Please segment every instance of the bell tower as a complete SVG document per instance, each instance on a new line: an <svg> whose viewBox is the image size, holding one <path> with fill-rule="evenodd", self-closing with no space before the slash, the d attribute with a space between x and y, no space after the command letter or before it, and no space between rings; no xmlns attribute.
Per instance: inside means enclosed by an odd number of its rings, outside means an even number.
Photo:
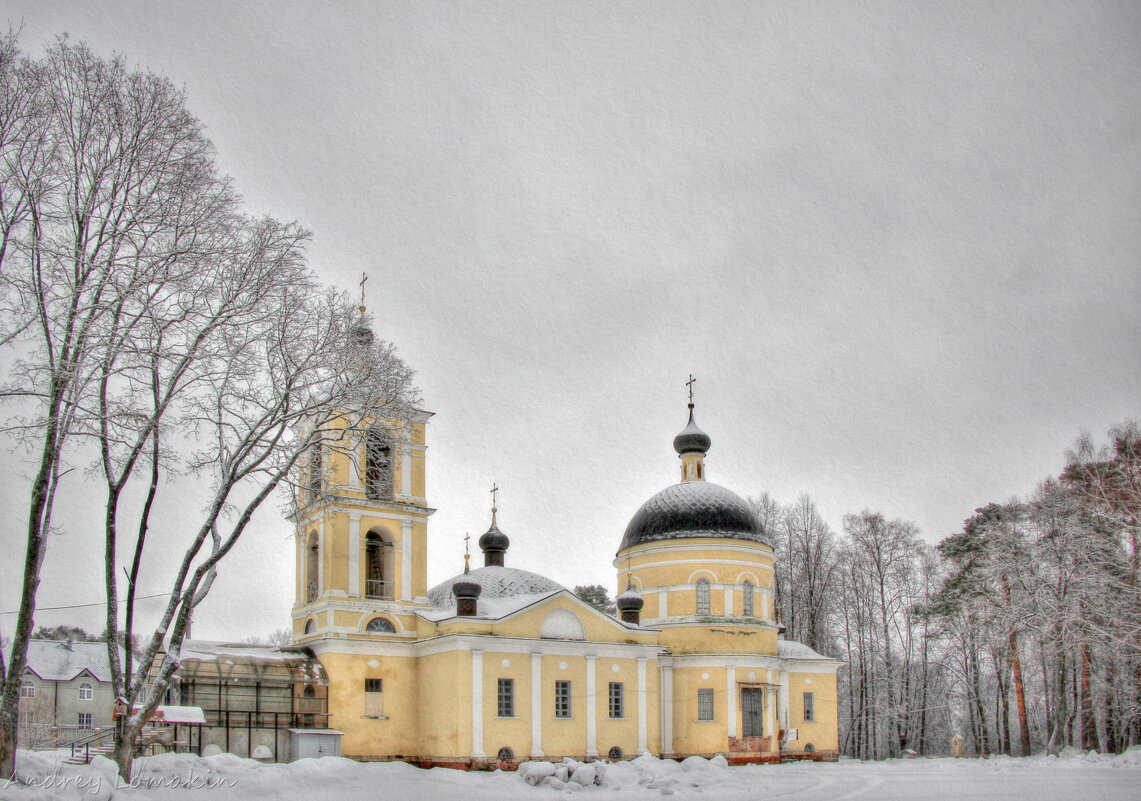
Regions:
<svg viewBox="0 0 1141 801"><path fill-rule="evenodd" d="M426 501L426 428L431 412L412 410L372 420L370 425L345 430L344 435L314 446L303 466L293 521L296 527L296 569L295 598L292 611L294 640L301 643L360 636L379 616L395 630L414 628L414 611L427 605L427 519L434 511ZM364 321L362 293L362 321L353 332L354 341L370 344L373 336Z"/></svg>

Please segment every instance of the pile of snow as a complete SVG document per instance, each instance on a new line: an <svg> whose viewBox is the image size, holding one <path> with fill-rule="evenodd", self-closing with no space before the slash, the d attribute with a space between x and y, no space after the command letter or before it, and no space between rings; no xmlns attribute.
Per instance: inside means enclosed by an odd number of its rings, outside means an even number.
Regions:
<svg viewBox="0 0 1141 801"><path fill-rule="evenodd" d="M661 795L672 795L678 792L687 795L695 790L708 789L724 783L729 777L727 760L719 755L708 760L693 755L680 762L644 755L630 761L610 764L603 762L582 763L566 757L561 763L541 762L525 762L518 767L517 775L530 785L549 787L556 790L577 791L588 788L600 787L611 791L643 788L660 791Z"/></svg>

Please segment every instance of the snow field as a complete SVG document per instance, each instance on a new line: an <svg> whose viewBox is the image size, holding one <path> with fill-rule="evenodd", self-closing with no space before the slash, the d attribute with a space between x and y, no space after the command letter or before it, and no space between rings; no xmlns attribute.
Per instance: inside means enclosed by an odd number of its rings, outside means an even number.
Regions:
<svg viewBox="0 0 1141 801"><path fill-rule="evenodd" d="M468 772L439 768L424 770L402 763L360 763L340 758L307 759L287 764L265 764L227 754L208 757L169 754L137 760L135 778L129 786L117 778L114 763L100 757L87 766L65 765L66 751L19 752L18 771L22 783L0 783L2 801L108 801L232 801L263 798L303 801L534 801L580 795L615 801L643 801L665 797L734 801L847 801L854 798L869 801L1058 801L1138 801L1141 797L1141 746L1120 755L1108 756L1068 749L1056 757L969 759L918 759L865 762L843 759L839 762L729 767L723 757L691 757L679 762L646 756L618 763L524 762L517 772Z"/></svg>

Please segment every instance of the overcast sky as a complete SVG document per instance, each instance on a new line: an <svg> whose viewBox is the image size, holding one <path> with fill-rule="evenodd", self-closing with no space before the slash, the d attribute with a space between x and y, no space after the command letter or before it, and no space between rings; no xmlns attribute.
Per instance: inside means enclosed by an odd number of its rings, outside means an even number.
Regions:
<svg viewBox="0 0 1141 801"><path fill-rule="evenodd" d="M611 560L630 517L650 495L678 479L671 439L685 425L685 379L695 374L698 423L712 436L707 476L746 497L766 490L785 502L809 492L833 527L864 507L915 522L932 543L956 531L975 507L1027 494L1062 466L1064 451L1083 430L1103 440L1110 425L1138 417L1141 397L1141 5L1134 3L709 3L39 2L0 5L31 54L64 31L102 55L118 52L182 86L253 213L300 220L313 231L309 260L327 281L352 290L364 271L376 328L417 372L426 407L435 412L429 428L430 584L462 569L462 537L487 529L491 482L500 485L500 524L513 541L506 561L572 585L615 582ZM228 560L195 622L196 637L239 638L287 626L293 589L292 530L272 505ZM47 557L41 607L100 601L99 543L84 532L78 479ZM20 553L28 468L11 455L3 484L12 553ZM102 624L95 608L41 613L36 622ZM0 577L2 609L15 609L18 569L11 559Z"/></svg>

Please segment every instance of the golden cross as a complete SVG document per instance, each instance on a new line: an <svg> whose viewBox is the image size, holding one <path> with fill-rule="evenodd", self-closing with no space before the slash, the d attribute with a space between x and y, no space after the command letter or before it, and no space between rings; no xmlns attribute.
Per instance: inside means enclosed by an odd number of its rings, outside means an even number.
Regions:
<svg viewBox="0 0 1141 801"><path fill-rule="evenodd" d="M362 273L362 278L359 285L361 289L360 310L362 314L365 312L365 283L367 282L368 278L366 273Z"/></svg>
<svg viewBox="0 0 1141 801"><path fill-rule="evenodd" d="M470 554L470 533L466 532L464 537L465 545L465 556Z"/></svg>
<svg viewBox="0 0 1141 801"><path fill-rule="evenodd" d="M693 385L696 380L690 373L689 379L686 383L688 388L689 396L689 400L692 404L693 396Z"/></svg>
<svg viewBox="0 0 1141 801"><path fill-rule="evenodd" d="M499 489L496 483L493 483L493 486L491 490L493 505L493 510L497 504L497 493Z"/></svg>

